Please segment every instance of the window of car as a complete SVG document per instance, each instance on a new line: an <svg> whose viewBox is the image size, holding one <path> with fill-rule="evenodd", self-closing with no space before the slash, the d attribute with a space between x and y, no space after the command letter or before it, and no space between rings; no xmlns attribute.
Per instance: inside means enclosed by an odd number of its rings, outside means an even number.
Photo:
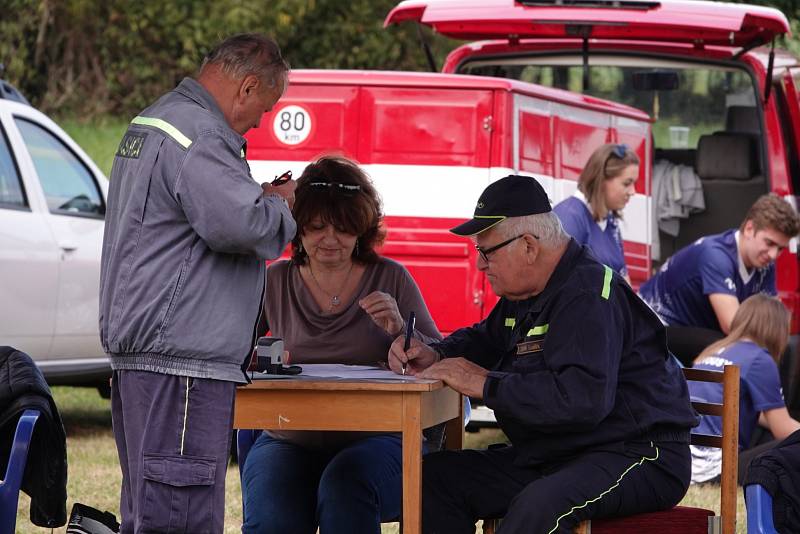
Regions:
<svg viewBox="0 0 800 534"><path fill-rule="evenodd" d="M53 134L41 126L28 120L17 117L15 121L32 159L45 195L50 212L57 214L88 216L103 216L105 209L100 190L91 172L71 150Z"/></svg>
<svg viewBox="0 0 800 534"><path fill-rule="evenodd" d="M10 150L8 141L4 133L0 127L0 208L27 208L27 202L16 163Z"/></svg>
<svg viewBox="0 0 800 534"><path fill-rule="evenodd" d="M688 62L650 57L604 55L598 54L589 57L589 85L584 89L584 75L583 58L578 55L490 58L471 61L460 67L459 73L510 78L585 94L631 106L645 111L654 118L653 133L656 148L673 149L696 149L700 136L725 130L729 107L755 108L758 101L757 88L749 72L735 66ZM671 75L674 85L666 87L636 83L636 79L654 73L665 73Z"/></svg>

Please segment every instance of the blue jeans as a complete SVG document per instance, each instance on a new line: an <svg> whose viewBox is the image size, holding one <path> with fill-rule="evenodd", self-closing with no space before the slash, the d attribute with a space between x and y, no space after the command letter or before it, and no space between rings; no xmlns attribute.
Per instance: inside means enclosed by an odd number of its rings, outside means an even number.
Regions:
<svg viewBox="0 0 800 534"><path fill-rule="evenodd" d="M401 515L402 474L402 444L400 435L381 435L368 437L332 450L311 450L292 443L276 439L263 432L249 451L242 471L242 489L244 508L243 533L315 534L318 525L321 534L380 534L380 522L394 520Z"/></svg>

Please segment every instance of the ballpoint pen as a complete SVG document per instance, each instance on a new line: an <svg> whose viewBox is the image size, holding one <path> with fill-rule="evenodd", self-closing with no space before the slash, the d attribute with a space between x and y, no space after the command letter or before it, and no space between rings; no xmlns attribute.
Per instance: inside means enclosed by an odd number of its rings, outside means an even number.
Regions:
<svg viewBox="0 0 800 534"><path fill-rule="evenodd" d="M404 345L403 351L406 352L409 350L411 343L411 338L413 334L415 325L415 313L411 311L406 325L406 329ZM407 370L407 362L402 362L402 374L405 375Z"/></svg>

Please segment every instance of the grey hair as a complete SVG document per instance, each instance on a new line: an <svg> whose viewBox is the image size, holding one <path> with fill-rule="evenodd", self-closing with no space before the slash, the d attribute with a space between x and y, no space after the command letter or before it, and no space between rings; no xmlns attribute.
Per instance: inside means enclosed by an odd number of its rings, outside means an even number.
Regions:
<svg viewBox="0 0 800 534"><path fill-rule="evenodd" d="M509 238L524 234L532 234L538 237L541 244L548 247L556 247L564 244L570 237L564 230L558 216L552 211L547 213L537 214L518 217L510 217L504 220L499 226L504 235Z"/></svg>
<svg viewBox="0 0 800 534"><path fill-rule="evenodd" d="M256 33L241 33L227 38L216 46L206 55L200 69L201 73L208 65L218 65L224 73L236 80L240 80L249 75L255 75L264 83L270 87L275 87L279 80L285 84L290 67L288 63L281 55L280 49L276 42L269 37Z"/></svg>

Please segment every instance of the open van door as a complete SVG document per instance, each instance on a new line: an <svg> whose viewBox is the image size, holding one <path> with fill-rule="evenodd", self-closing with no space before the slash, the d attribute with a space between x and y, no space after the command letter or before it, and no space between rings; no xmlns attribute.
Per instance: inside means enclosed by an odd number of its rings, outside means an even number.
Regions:
<svg viewBox="0 0 800 534"><path fill-rule="evenodd" d="M750 47L770 42L773 38L790 32L788 20L782 12L773 8L689 0L664 2L652 0L571 0L567 6L559 0L463 0L453 1L407 0L397 5L385 19L385 26L404 21L415 21L429 26L445 36L464 40L503 39L515 40L537 38L588 38L643 41L667 41L692 43L696 45L712 45Z"/></svg>
<svg viewBox="0 0 800 534"><path fill-rule="evenodd" d="M776 95L781 101L782 128L786 135L788 142L793 144L786 152L786 175L787 183L785 187L790 185L797 195L800 178L800 69L794 68L783 73L780 80L780 94ZM781 286L786 290L781 292L781 298L793 312L792 316L793 325L792 332L800 330L800 318L796 312L800 309L800 299L798 299L798 289L800 289L800 269L796 256L784 253L777 260Z"/></svg>

